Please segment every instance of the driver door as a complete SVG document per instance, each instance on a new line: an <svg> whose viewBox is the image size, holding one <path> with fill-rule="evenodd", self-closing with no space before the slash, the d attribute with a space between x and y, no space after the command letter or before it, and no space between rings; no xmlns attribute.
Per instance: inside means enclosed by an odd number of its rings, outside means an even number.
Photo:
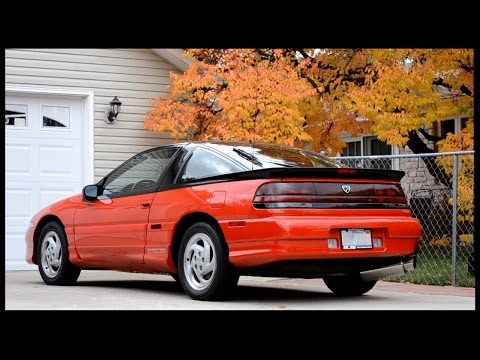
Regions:
<svg viewBox="0 0 480 360"><path fill-rule="evenodd" d="M101 182L100 196L92 201L84 199L77 209L74 221L75 228L76 250L81 260L99 266L103 263L111 263L106 267L112 266L128 268L129 263L144 263L144 255L146 232L151 203L155 194L158 184L161 179L165 169L176 152L178 147L167 146L138 154L121 165L104 178Z"/></svg>

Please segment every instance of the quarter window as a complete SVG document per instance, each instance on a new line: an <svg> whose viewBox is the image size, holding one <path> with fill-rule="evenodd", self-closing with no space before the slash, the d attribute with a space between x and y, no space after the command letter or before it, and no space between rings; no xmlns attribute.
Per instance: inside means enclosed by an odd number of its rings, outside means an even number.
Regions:
<svg viewBox="0 0 480 360"><path fill-rule="evenodd" d="M230 173L238 172L243 170L241 167L228 160L202 148L197 148L188 161L184 169L180 175L179 181L185 181Z"/></svg>
<svg viewBox="0 0 480 360"><path fill-rule="evenodd" d="M115 195L124 196L152 192L156 190L159 180L168 163L177 151L177 147L169 147L165 148L159 148L136 155L121 165L109 175L104 182L103 186L105 195Z"/></svg>

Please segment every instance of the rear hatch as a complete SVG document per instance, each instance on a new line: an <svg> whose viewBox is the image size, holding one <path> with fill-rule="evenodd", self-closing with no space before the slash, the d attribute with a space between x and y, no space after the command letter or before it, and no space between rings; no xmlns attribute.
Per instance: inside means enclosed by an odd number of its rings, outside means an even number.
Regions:
<svg viewBox="0 0 480 360"><path fill-rule="evenodd" d="M401 208L408 208L406 198L399 181L404 175L404 171L342 168L344 169L318 168L282 168L251 171L242 176L259 176L273 180L260 186L257 191L253 200L254 207L258 209L291 208Z"/></svg>

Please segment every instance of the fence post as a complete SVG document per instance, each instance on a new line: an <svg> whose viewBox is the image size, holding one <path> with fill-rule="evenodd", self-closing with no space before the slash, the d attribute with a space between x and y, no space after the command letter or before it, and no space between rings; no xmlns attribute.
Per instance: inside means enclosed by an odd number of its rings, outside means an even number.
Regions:
<svg viewBox="0 0 480 360"><path fill-rule="evenodd" d="M453 195L452 214L452 272L451 276L452 286L456 286L457 264L456 260L457 256L457 198L458 176L458 155L454 153L453 158L453 178L452 191Z"/></svg>

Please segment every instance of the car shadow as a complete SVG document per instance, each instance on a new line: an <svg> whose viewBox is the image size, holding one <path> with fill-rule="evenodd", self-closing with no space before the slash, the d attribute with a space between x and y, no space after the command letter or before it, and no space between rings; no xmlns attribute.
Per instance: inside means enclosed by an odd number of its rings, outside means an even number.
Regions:
<svg viewBox="0 0 480 360"><path fill-rule="evenodd" d="M231 295L227 301L245 302L260 301L268 301L274 302L281 301L285 302L292 301L296 302L301 301L310 302L314 300L331 299L335 297L333 293L321 290L315 291L310 290L276 287L257 285L259 286L245 285L238 285L233 291Z"/></svg>
<svg viewBox="0 0 480 360"><path fill-rule="evenodd" d="M232 292L230 296L223 301L244 303L251 302L276 302L281 301L285 303L291 302L307 302L337 298L336 296L328 290L324 289L313 290L297 289L259 285L245 285L239 284ZM175 294L187 296L184 292L180 284L173 280L91 280L79 280L75 286L88 287L117 288L147 291L156 293ZM348 298L342 298L344 302Z"/></svg>
<svg viewBox="0 0 480 360"><path fill-rule="evenodd" d="M74 285L77 286L91 287L114 288L142 290L156 292L163 292L172 294L177 293L183 293L183 290L180 284L173 280L169 281L155 280L80 280Z"/></svg>

